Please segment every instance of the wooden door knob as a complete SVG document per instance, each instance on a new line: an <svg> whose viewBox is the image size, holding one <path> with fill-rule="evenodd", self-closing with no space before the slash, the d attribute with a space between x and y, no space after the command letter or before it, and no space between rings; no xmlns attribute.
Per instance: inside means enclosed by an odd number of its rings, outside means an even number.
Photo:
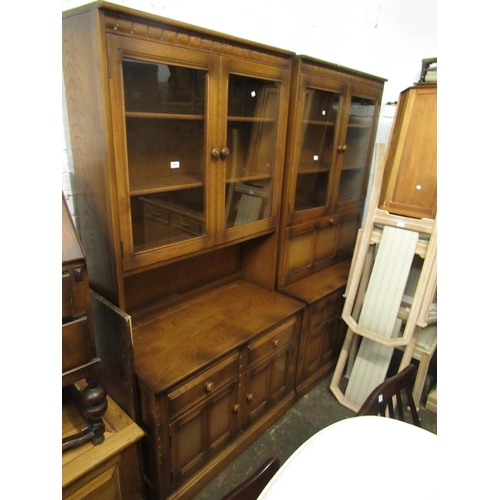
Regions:
<svg viewBox="0 0 500 500"><path fill-rule="evenodd" d="M281 343L279 339L277 339L273 341L273 345L275 348L279 346L280 344L281 346Z"/></svg>
<svg viewBox="0 0 500 500"><path fill-rule="evenodd" d="M240 406L239 404L235 404L233 407L233 411L234 413L238 413L240 410Z"/></svg>
<svg viewBox="0 0 500 500"><path fill-rule="evenodd" d="M209 392L210 392L215 388L215 384L212 382L208 383L207 383L206 387L206 391Z"/></svg>
<svg viewBox="0 0 500 500"><path fill-rule="evenodd" d="M247 398L247 402L251 402L253 400L254 396L253 394L248 394L246 400Z"/></svg>

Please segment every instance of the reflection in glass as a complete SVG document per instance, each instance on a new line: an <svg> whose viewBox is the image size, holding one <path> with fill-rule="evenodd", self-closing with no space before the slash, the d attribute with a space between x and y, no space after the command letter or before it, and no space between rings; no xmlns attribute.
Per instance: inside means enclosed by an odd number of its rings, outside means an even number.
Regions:
<svg viewBox="0 0 500 500"><path fill-rule="evenodd" d="M205 234L205 94L206 71L171 65L124 59L123 64L128 169L134 250L141 251L193 238Z"/></svg>
<svg viewBox="0 0 500 500"><path fill-rule="evenodd" d="M229 228L264 219L271 215L273 175L276 151L276 140L279 92L279 83L275 82L230 74L229 79L227 141L229 153L225 159L226 172L225 215L225 227Z"/></svg>
<svg viewBox="0 0 500 500"><path fill-rule="evenodd" d="M375 108L375 101L354 96L351 101L347 132L346 141L348 148L343 154L343 160L338 195L338 202L343 202L351 200L356 200L361 197L363 185L365 168L367 158L373 119Z"/></svg>
<svg viewBox="0 0 500 500"><path fill-rule="evenodd" d="M299 160L294 209L296 211L309 209L326 205L330 175L332 171L334 154L333 147L339 109L340 94L312 89L307 89L304 107L301 142L301 155Z"/></svg>

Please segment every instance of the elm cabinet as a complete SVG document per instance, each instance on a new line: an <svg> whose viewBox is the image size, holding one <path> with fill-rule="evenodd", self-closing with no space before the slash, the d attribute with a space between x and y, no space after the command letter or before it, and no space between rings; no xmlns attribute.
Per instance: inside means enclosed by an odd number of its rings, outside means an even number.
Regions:
<svg viewBox="0 0 500 500"><path fill-rule="evenodd" d="M435 218L437 209L437 84L422 84L409 88L402 92L399 99L394 122L388 146L386 163L381 190L380 208L394 214L417 218Z"/></svg>
<svg viewBox="0 0 500 500"><path fill-rule="evenodd" d="M362 215L370 168L384 80L377 77L305 56L297 56L293 61L289 122L286 152L286 163L279 237L280 249L277 280L278 290L307 304L304 314L297 379L298 394L303 394L332 370L341 347L345 330L340 315L343 304L342 293L347 281L349 265Z"/></svg>
<svg viewBox="0 0 500 500"><path fill-rule="evenodd" d="M94 293L122 312L120 333L110 329L96 344L103 346L102 365L108 393L146 430L142 443L143 486L153 498L189 498L294 403L294 386L303 304L275 291L279 228L292 53L99 1L63 13L63 66L74 167L74 185L79 231L88 262L89 281ZM116 374L132 374L129 389Z"/></svg>

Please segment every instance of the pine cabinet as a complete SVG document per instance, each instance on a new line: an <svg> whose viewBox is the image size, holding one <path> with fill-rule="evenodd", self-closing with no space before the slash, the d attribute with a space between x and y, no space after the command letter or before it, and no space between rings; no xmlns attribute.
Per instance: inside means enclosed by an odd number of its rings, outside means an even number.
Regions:
<svg viewBox="0 0 500 500"><path fill-rule="evenodd" d="M277 282L278 290L306 304L303 323L296 382L299 395L305 393L333 367L341 346L345 330L339 315L343 305L342 293L347 280L349 266L362 216L384 81L380 78L305 56L297 56L293 61L290 106L290 113L286 152L286 164L279 238L280 242Z"/></svg>
<svg viewBox="0 0 500 500"><path fill-rule="evenodd" d="M386 162L381 190L380 208L394 214L417 218L435 218L437 209L437 85L429 84L423 84L409 88L401 93L388 146Z"/></svg>

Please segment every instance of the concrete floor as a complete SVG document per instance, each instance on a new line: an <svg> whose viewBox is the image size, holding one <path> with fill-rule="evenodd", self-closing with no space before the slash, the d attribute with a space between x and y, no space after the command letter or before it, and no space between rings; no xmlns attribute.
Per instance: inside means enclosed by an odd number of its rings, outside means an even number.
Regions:
<svg viewBox="0 0 500 500"><path fill-rule="evenodd" d="M278 455L281 465L303 443L314 434L329 425L343 419L353 417L354 413L340 404L329 389L331 374L297 402L284 416L268 429L203 489L192 500L217 500L246 478L263 462L272 455ZM425 408L422 403L419 410L422 428L437 434L437 414ZM434 381L428 378L427 386ZM424 388L424 397L426 393Z"/></svg>

